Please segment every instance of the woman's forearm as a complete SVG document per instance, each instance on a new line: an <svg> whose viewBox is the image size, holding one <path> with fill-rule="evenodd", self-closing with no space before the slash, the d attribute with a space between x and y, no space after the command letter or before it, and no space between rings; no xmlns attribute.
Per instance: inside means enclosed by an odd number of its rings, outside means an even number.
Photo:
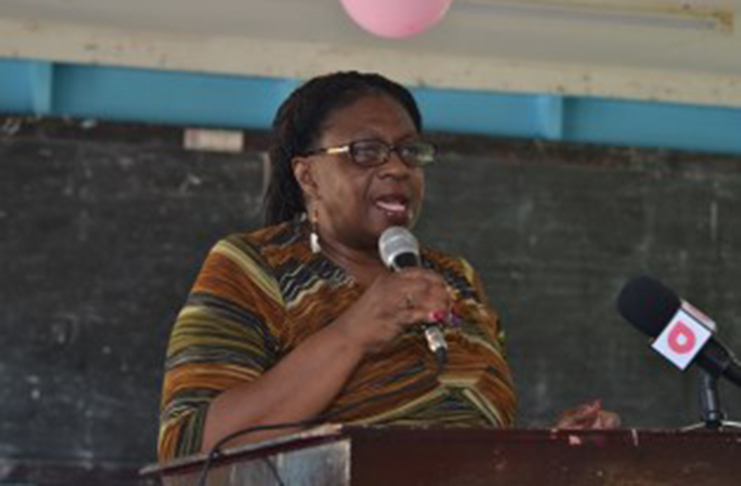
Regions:
<svg viewBox="0 0 741 486"><path fill-rule="evenodd" d="M205 423L202 447L202 451L207 451L217 442L228 435L246 427L308 420L323 411L337 395L364 355L364 348L355 342L345 333L341 322L335 322L303 342L257 380L234 387L221 394L210 404ZM253 442L285 434L289 429L273 431L264 431L235 439L230 445Z"/></svg>

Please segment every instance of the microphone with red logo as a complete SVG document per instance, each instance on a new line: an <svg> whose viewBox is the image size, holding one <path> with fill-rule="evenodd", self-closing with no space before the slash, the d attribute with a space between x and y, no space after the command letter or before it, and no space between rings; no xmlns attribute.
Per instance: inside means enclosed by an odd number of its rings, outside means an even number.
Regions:
<svg viewBox="0 0 741 486"><path fill-rule="evenodd" d="M741 388L741 366L731 352L713 336L716 330L716 324L700 311L688 303L680 299L673 291L654 279L643 276L629 280L618 295L617 307L620 314L629 322L645 334L653 338L652 347L669 361L682 370L694 363L713 376L726 378Z"/></svg>

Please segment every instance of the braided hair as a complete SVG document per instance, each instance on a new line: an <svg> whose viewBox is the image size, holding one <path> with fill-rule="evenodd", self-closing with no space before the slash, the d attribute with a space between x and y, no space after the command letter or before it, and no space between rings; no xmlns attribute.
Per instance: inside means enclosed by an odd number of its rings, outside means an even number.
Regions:
<svg viewBox="0 0 741 486"><path fill-rule="evenodd" d="M417 130L422 131L422 119L417 105L411 93L404 87L378 74L351 71L334 73L313 78L294 91L279 109L273 122L270 150L270 178L263 202L265 221L266 225L272 225L293 219L307 210L302 191L293 173L292 159L309 151L320 137L323 125L328 117L333 111L350 105L365 96L372 95L386 95L397 101L409 114Z"/></svg>

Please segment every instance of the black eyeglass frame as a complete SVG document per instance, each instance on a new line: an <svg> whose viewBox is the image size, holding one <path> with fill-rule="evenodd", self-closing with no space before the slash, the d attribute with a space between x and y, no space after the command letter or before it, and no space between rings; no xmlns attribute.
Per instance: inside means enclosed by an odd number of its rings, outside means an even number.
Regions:
<svg viewBox="0 0 741 486"><path fill-rule="evenodd" d="M308 151L302 155L306 157L318 155L333 155L348 154L353 163L361 167L376 167L384 164L389 161L392 151L396 153L406 165L413 168L424 167L434 163L437 153L437 148L433 143L421 140L399 143L401 144L391 145L382 140L376 139L364 139L350 142L346 144L336 146L319 148ZM376 147L383 147L382 157L374 163L361 163L357 161L355 154L360 144L367 144L370 143L377 144ZM425 160L412 159L411 161L404 156L403 149L421 145L429 150L429 158Z"/></svg>

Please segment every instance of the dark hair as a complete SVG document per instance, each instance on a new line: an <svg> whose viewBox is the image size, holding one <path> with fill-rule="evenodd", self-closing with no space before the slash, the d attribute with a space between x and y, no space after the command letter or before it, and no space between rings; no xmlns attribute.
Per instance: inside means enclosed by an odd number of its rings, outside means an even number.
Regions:
<svg viewBox="0 0 741 486"><path fill-rule="evenodd" d="M266 225L271 225L290 220L306 211L304 198L300 187L293 174L292 159L309 151L321 134L322 126L332 111L347 106L367 95L386 95L398 102L409 114L418 131L422 131L422 120L417 104L409 90L397 83L377 74L353 72L334 73L313 78L294 91L279 109L273 123L271 144L269 153L271 170L269 183L263 201Z"/></svg>

